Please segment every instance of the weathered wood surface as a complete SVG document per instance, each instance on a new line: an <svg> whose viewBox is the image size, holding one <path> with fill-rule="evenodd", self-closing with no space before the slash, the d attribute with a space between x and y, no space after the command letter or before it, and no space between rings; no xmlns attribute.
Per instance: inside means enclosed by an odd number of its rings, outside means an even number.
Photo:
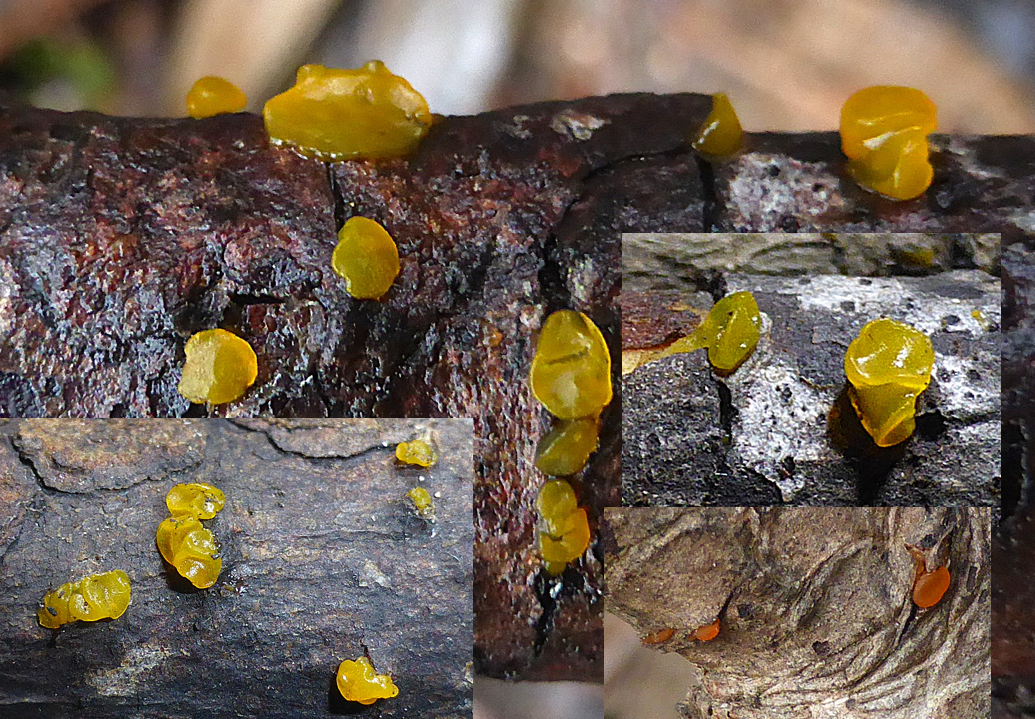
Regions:
<svg viewBox="0 0 1035 719"><path fill-rule="evenodd" d="M22 717L318 717L354 713L359 705L345 703L333 685L339 662L368 653L376 669L394 675L400 694L367 710L379 716L470 716L472 705L472 560L471 489L473 438L471 420L16 420L0 426L0 717ZM206 524L215 534L225 564L218 582L200 591L167 569L155 546L155 529L167 515L164 496L175 483L210 482L226 492L226 508ZM131 576L133 600L120 619L68 625L57 632L38 627L34 610L45 592L61 583L119 567ZM397 465L394 445L432 431L442 459L430 469ZM418 484L435 494L436 523L419 518L404 493Z"/></svg>
<svg viewBox="0 0 1035 719"><path fill-rule="evenodd" d="M623 494L626 505L721 505L748 506L764 504L841 505L999 506L1001 470L1000 327L1000 282L980 271L957 270L919 278L856 278L833 275L788 278L753 275L723 275L723 292L752 291L763 315L763 332L754 354L728 378L711 371L704 350L649 362L623 377ZM936 352L934 379L917 404L917 430L912 438L892 448L878 448L864 431L847 397L843 361L847 346L867 321L884 315L908 322L930 336ZM647 293L629 292L623 311L623 356L690 332L711 305L711 297L669 290Z"/></svg>
<svg viewBox="0 0 1035 719"><path fill-rule="evenodd" d="M605 553L608 609L629 622L644 636L670 626L677 632L657 650L682 654L699 670L700 682L687 687L687 702L680 710L689 719L865 719L978 719L989 716L990 678L991 509L985 508L629 508L607 509ZM929 567L947 565L953 577L948 592L936 606L922 611L911 600L916 563L905 545L922 547ZM720 634L709 642L694 641L687 633L720 618Z"/></svg>
<svg viewBox="0 0 1035 719"><path fill-rule="evenodd" d="M594 317L612 348L618 382L620 232L794 229L1030 233L1035 183L1035 138L935 136L935 181L930 192L915 201L891 204L863 191L844 176L837 134L753 135L741 156L715 167L702 162L684 142L711 109L709 96L640 94L519 107L438 122L416 156L407 160L343 163L331 169L268 146L259 117L238 115L201 120L144 120L10 108L0 110L0 408L5 415L158 416L198 413L174 393L185 340L193 331L218 325L243 335L259 351L260 381L244 400L219 411L239 415L459 415L476 417L476 669L495 677L599 680L601 673L600 554L596 545L563 580L545 581L534 546L534 495L544 479L531 468L535 442L549 424L524 383L537 329L547 311L570 306ZM359 211L384 223L399 242L404 270L395 288L382 303L353 303L328 268L338 224ZM595 529L602 507L620 501L620 424L617 399L604 417L602 448L577 484Z"/></svg>

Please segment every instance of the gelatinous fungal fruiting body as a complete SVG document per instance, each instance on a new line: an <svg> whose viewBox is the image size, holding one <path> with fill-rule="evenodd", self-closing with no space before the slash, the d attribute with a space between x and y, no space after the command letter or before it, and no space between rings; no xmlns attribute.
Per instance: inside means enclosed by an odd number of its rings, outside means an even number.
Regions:
<svg viewBox="0 0 1035 719"><path fill-rule="evenodd" d="M850 97L842 108L840 130L843 152L849 159L847 171L861 186L896 200L907 200L923 195L933 180L933 168L929 160L928 135L937 128L937 112L934 103L921 91L913 88L896 86L875 86L862 89Z"/></svg>
<svg viewBox="0 0 1035 719"><path fill-rule="evenodd" d="M537 497L536 506L541 516L539 527L539 542L541 555L545 561L545 566L550 575L560 575L568 564L581 556L589 546L590 534L586 510L577 506L577 501L573 490L569 483L563 480L553 480L545 484Z"/></svg>
<svg viewBox="0 0 1035 719"><path fill-rule="evenodd" d="M223 329L212 329L197 333L188 340L185 347L185 363L177 391L192 403L224 404L239 399L254 382L257 376L257 358L254 351L246 341Z"/></svg>
<svg viewBox="0 0 1035 719"><path fill-rule="evenodd" d="M187 113L192 118L199 119L217 115L241 112L248 102L245 93L234 84L218 76L205 76L196 81L188 93L186 99Z"/></svg>
<svg viewBox="0 0 1035 719"><path fill-rule="evenodd" d="M412 153L430 128L432 115L424 98L404 79L390 72L382 62L374 60L357 69L335 69L313 64L300 67L293 87L266 102L263 113L266 128L272 142L291 146L304 155L327 161L396 157Z"/></svg>
<svg viewBox="0 0 1035 719"><path fill-rule="evenodd" d="M589 317L582 313L569 310L560 310L549 315L543 325L529 375L530 385L536 398L554 416L566 420L598 416L612 398L610 353L600 330Z"/></svg>
<svg viewBox="0 0 1035 719"><path fill-rule="evenodd" d="M224 507L225 497L221 491L210 485L199 483L176 485L166 497L166 503L171 515L160 524L156 533L156 543L163 558L196 587L205 588L212 586L217 580L222 568L222 560L218 555L218 549L213 533L201 524L200 520L213 518Z"/></svg>
<svg viewBox="0 0 1035 719"><path fill-rule="evenodd" d="M743 147L743 132L740 122L728 97L723 93L718 93L712 96L712 109L702 125L693 137L691 144L697 151L703 154L713 156L722 156L734 154Z"/></svg>
<svg viewBox="0 0 1035 719"><path fill-rule="evenodd" d="M850 385L849 396L864 428L878 446L889 447L906 440L915 431L915 407L917 398L929 385L934 364L934 353L931 341L925 334L907 324L892 319L882 318L868 322L849 345L844 362L845 371Z"/></svg>
<svg viewBox="0 0 1035 719"><path fill-rule="evenodd" d="M400 271L398 248L394 240L384 227L374 220L357 216L347 220L338 235L339 241L332 255L332 266L335 272L345 280L347 292L356 299L380 299L391 287Z"/></svg>
<svg viewBox="0 0 1035 719"><path fill-rule="evenodd" d="M674 628L668 627L647 635L640 640L643 645L652 645L666 642L676 633Z"/></svg>
<svg viewBox="0 0 1035 719"><path fill-rule="evenodd" d="M54 629L74 621L95 621L109 618L114 619L120 617L127 609L131 596L130 579L123 570L114 570L110 572L90 575L72 583L65 583L55 590L46 594L37 612L37 617L41 626Z"/></svg>
<svg viewBox="0 0 1035 719"><path fill-rule="evenodd" d="M367 657L361 657L355 660L345 660L339 666L336 678L336 683L339 691L346 700L368 705L375 703L379 699L385 699L397 696L399 692L398 687L394 684L390 675L378 674Z"/></svg>
<svg viewBox="0 0 1035 719"><path fill-rule="evenodd" d="M951 576L946 566L941 566L932 571L928 571L926 561L922 551L915 546L906 545L916 563L916 568L912 593L913 602L920 608L929 608L941 601L951 583Z"/></svg>
<svg viewBox="0 0 1035 719"><path fill-rule="evenodd" d="M659 359L676 354L692 352L701 349L707 349L709 362L717 373L724 376L732 373L752 355L760 338L761 315L753 295L747 291L740 291L726 296L716 302L698 328L689 335L680 338L657 353L652 359Z"/></svg>
<svg viewBox="0 0 1035 719"><path fill-rule="evenodd" d="M538 443L535 460L536 467L545 474L553 476L569 476L580 472L586 465L590 455L598 448L599 428L599 418L580 418L580 419L561 421L546 435Z"/></svg>
<svg viewBox="0 0 1035 719"><path fill-rule="evenodd" d="M422 487L415 487L407 492L407 496L411 501L418 514L425 519L431 519L434 515L434 507L432 498L429 492Z"/></svg>
<svg viewBox="0 0 1035 719"><path fill-rule="evenodd" d="M438 455L432 444L425 440L418 439L413 441L399 443L396 448L395 453L397 459L401 462L426 467L432 467L438 460Z"/></svg>
<svg viewBox="0 0 1035 719"><path fill-rule="evenodd" d="M696 629L693 634L694 638L700 641L708 641L712 640L718 636L720 629L720 620L717 618L712 624L704 625Z"/></svg>

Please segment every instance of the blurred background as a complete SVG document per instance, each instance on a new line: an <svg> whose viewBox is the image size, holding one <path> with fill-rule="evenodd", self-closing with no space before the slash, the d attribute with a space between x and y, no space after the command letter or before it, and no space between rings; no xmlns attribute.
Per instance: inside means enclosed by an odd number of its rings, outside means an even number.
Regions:
<svg viewBox="0 0 1035 719"><path fill-rule="evenodd" d="M904 84L922 88L939 105L940 129L948 132L1035 133L1035 4L1030 0L0 0L0 103L27 103L64 110L91 109L122 115L184 115L184 95L197 77L216 73L238 84L249 96L251 110L258 111L266 99L291 85L297 65L308 62L351 68L376 57L409 80L439 114L467 114L520 103L629 91L729 93L746 130L836 129L841 103L858 88L874 84ZM674 706L684 695L689 665L678 656L642 649L632 629L608 617L606 688L598 684L514 684L477 678L474 715L480 719L624 717L676 717Z"/></svg>
<svg viewBox="0 0 1035 719"><path fill-rule="evenodd" d="M22 101L60 109L95 109L123 115L182 115L186 91L197 77L218 73L245 89L252 110L260 110L264 100L291 85L296 66L307 61L352 68L371 58L380 58L427 97L434 112L463 115L506 105L624 91L727 91L747 130L836 129L840 105L853 91L870 84L907 84L924 89L937 103L943 131L995 133L1035 132L1035 4L1030 0L0 0L0 102Z"/></svg>

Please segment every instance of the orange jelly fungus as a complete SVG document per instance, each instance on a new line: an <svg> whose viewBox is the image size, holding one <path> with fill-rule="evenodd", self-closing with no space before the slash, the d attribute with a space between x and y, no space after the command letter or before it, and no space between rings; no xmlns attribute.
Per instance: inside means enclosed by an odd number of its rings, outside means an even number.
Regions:
<svg viewBox="0 0 1035 719"><path fill-rule="evenodd" d="M949 587L951 578L947 567L942 566L931 572L924 572L915 579L913 590L913 600L916 605L922 608L928 608L937 604L942 598Z"/></svg>
<svg viewBox="0 0 1035 719"><path fill-rule="evenodd" d="M641 643L644 645L650 645L663 643L669 640L673 635L675 631L674 628L665 628L654 633L647 635L641 639Z"/></svg>
<svg viewBox="0 0 1035 719"><path fill-rule="evenodd" d="M716 619L714 623L699 627L695 630L693 636L700 641L709 641L718 636L720 628L720 620Z"/></svg>

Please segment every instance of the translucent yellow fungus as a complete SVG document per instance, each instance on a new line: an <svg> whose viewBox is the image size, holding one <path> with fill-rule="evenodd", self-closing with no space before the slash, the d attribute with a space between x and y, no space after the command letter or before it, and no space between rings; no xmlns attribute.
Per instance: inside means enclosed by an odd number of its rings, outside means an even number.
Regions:
<svg viewBox="0 0 1035 719"><path fill-rule="evenodd" d="M929 384L934 363L934 352L930 339L923 333L907 324L882 317L867 323L848 347L844 363L846 375L851 385L850 398L863 426L878 446L886 447L901 443L915 431L915 406L917 397Z"/></svg>
<svg viewBox="0 0 1035 719"><path fill-rule="evenodd" d="M535 465L542 473L553 476L566 476L578 473L585 467L590 456L598 448L599 420L595 418L582 418L559 422L549 433L540 439L536 452Z"/></svg>
<svg viewBox="0 0 1035 719"><path fill-rule="evenodd" d="M37 611L37 617L41 626L52 629L77 620L92 621L108 618L118 618L126 611L131 597L130 579L123 570L114 570L110 572L90 575L72 583L65 583L56 590L45 595L41 605Z"/></svg>
<svg viewBox="0 0 1035 719"><path fill-rule="evenodd" d="M534 395L546 409L560 419L573 419L597 416L612 398L610 353L601 332L589 317L579 312L562 309L549 315L543 325L530 371L530 383Z"/></svg>
<svg viewBox="0 0 1035 719"><path fill-rule="evenodd" d="M218 489L205 483L177 484L167 495L166 504L172 516L164 520L159 526L156 533L156 542L162 557L197 588L207 588L215 583L221 571L222 563L213 533L201 524L200 519L212 519L225 505L225 495Z"/></svg>
<svg viewBox="0 0 1035 719"><path fill-rule="evenodd" d="M921 91L913 88L894 86L876 86L863 89L851 96L842 108L840 129L843 153L849 158L848 171L860 185L893 199L906 200L920 196L930 186L933 176L927 136L937 128L937 112L934 103Z"/></svg>
<svg viewBox="0 0 1035 719"><path fill-rule="evenodd" d="M726 94L719 93L712 96L713 103L711 111L698 131L691 143L694 148L703 154L717 156L730 155L740 150L743 145L743 133L741 125L732 105Z"/></svg>
<svg viewBox="0 0 1035 719"><path fill-rule="evenodd" d="M224 114L241 112L248 102L245 93L234 84L218 76L205 76L196 81L188 93L186 99L187 112L190 117L198 119Z"/></svg>
<svg viewBox="0 0 1035 719"><path fill-rule="evenodd" d="M361 657L356 660L345 660L339 666L336 679L337 686L342 696L347 700L366 705L372 704L379 699L385 699L397 696L399 692L390 675L377 674L369 660L365 657Z"/></svg>
<svg viewBox="0 0 1035 719"><path fill-rule="evenodd" d="M434 516L434 507L432 498L429 492L422 487L416 487L407 492L407 495L420 515L426 519L428 519Z"/></svg>
<svg viewBox="0 0 1035 719"><path fill-rule="evenodd" d="M560 575L568 564L581 556L589 546L590 534L586 509L577 507L577 501L573 490L569 483L563 480L554 480L545 484L536 499L536 507L541 516L539 527L539 546L547 571L552 575Z"/></svg>
<svg viewBox="0 0 1035 719"><path fill-rule="evenodd" d="M438 460L438 456L433 446L427 441L418 439L408 442L403 442L398 444L395 451L396 457L400 462L417 465L424 467L429 467L435 464Z"/></svg>
<svg viewBox="0 0 1035 719"><path fill-rule="evenodd" d="M390 234L376 221L363 217L351 217L339 232L339 241L333 253L332 264L334 271L346 281L346 292L358 299L379 299L390 289L400 271L398 248Z"/></svg>
<svg viewBox="0 0 1035 719"><path fill-rule="evenodd" d="M430 127L432 116L425 100L406 80L392 73L379 61L371 61L358 69L333 69L318 65L305 65L299 68L295 86L267 101L263 114L267 132L274 143L291 145L303 154L327 161L403 156L413 152Z"/></svg>
<svg viewBox="0 0 1035 719"><path fill-rule="evenodd" d="M246 341L223 329L212 329L197 333L188 340L184 349L186 358L178 390L181 395L193 403L223 404L239 399L254 382L257 376L257 359L255 353Z"/></svg>

